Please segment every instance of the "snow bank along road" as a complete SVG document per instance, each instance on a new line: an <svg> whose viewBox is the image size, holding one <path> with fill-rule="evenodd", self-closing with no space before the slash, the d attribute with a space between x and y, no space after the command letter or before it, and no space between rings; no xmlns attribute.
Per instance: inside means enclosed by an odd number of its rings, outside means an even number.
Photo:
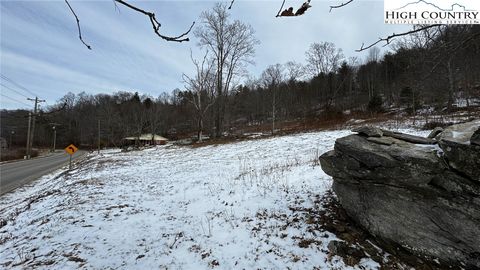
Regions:
<svg viewBox="0 0 480 270"><path fill-rule="evenodd" d="M319 235L309 228L315 224L296 221L290 207L313 207L320 196L324 195L331 186L331 179L318 167L318 156L332 148L336 138L347 135L350 131L331 131L295 135L197 148L168 145L135 152L104 151L100 155L90 154L76 169L66 173L55 172L36 181L33 186L21 188L0 198L0 254L0 267L22 269L26 268L69 269L80 267L87 269L275 269L376 269L380 266L370 258L364 258L354 267L346 266L340 257L328 258L327 244L337 237L327 231ZM314 239L315 244L304 246L298 242L307 238Z"/></svg>

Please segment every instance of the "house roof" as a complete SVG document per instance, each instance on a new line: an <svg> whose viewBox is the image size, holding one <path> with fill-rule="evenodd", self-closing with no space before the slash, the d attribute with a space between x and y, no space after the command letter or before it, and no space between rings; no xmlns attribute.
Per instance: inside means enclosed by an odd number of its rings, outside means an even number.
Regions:
<svg viewBox="0 0 480 270"><path fill-rule="evenodd" d="M141 141L151 141L152 139L156 141L168 141L168 139L159 135L155 134L152 137L152 134L150 133L146 134L143 134L138 137L134 136L128 137L123 138L126 140L137 140L137 139Z"/></svg>

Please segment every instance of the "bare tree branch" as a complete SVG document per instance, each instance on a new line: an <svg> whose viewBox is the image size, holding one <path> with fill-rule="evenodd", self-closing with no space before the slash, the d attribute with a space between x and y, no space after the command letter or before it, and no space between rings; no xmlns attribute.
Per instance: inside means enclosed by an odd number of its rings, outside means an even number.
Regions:
<svg viewBox="0 0 480 270"><path fill-rule="evenodd" d="M236 0L232 0L229 7L228 6L229 11L232 7L235 1Z"/></svg>
<svg viewBox="0 0 480 270"><path fill-rule="evenodd" d="M375 42L367 46L363 43L360 49L359 49L355 51L360 52L366 50L367 50L382 42L386 43L382 46L386 46L390 44L392 40L398 37L407 36L414 33L421 32L428 29L438 27L442 25L438 24L434 24L432 25L428 25L405 32L397 34L393 33L393 34L384 38L380 38ZM355 0L349 0L347 1L342 3L338 5L330 6L330 12L334 9L343 7L349 4Z"/></svg>
<svg viewBox="0 0 480 270"><path fill-rule="evenodd" d="M311 0L307 0L307 1L303 3L301 7L296 11L294 15L297 16L303 15L311 6L310 4Z"/></svg>
<svg viewBox="0 0 480 270"><path fill-rule="evenodd" d="M434 24L430 25L424 26L420 28L414 29L410 31L397 34L393 33L392 35L388 36L385 38L380 38L375 42L367 46L363 43L360 49L359 49L355 51L360 52L368 49L382 42L386 43L382 46L386 46L390 44L392 40L398 37L409 35L415 33L429 29L434 27L438 27L442 25L440 24Z"/></svg>
<svg viewBox="0 0 480 270"><path fill-rule="evenodd" d="M65 110L65 109L67 105L67 104L65 101L64 103L60 108L47 112L49 113L44 113L42 112L43 113L39 116L41 117L52 114Z"/></svg>
<svg viewBox="0 0 480 270"><path fill-rule="evenodd" d="M68 1L69 0L65 0L65 2L74 16L76 20L77 26L78 28L79 38L84 45L90 50L91 50L91 46L89 45L83 40L81 32L80 22L78 18L78 17Z"/></svg>
<svg viewBox="0 0 480 270"><path fill-rule="evenodd" d="M280 9L276 16L277 17L284 17L299 16L304 15L307 10L311 7L312 7L310 4L311 0L308 0L301 5L294 14L293 9L293 7L289 7L289 8L282 11L285 1L286 0L284 0Z"/></svg>
<svg viewBox="0 0 480 270"><path fill-rule="evenodd" d="M189 37L184 37L189 34L193 27L195 23L196 22L193 22L189 29L181 35L173 37L169 36L162 35L159 31L159 29L161 25L157 20L155 16L155 13L146 11L130 4L126 2L123 0L114 0L117 2L133 10L143 14L149 17L151 23L154 31L156 35L163 39L167 41L171 41L180 42L189 41Z"/></svg>
<svg viewBox="0 0 480 270"><path fill-rule="evenodd" d="M283 0L282 4L276 16L276 17L280 17L280 13L282 12L283 7L285 3L285 0Z"/></svg>
<svg viewBox="0 0 480 270"><path fill-rule="evenodd" d="M189 41L189 37L186 37L190 32L195 24L195 20L191 25L187 31L177 36L168 36L161 34L159 30L161 25L156 18L155 13L146 11L126 2L127 1L121 0L113 0L116 10L121 11L118 9L117 2L135 11L143 14L149 17L151 23L154 31L156 35L165 40L168 41L180 42ZM68 1L69 0L65 0L65 2L74 16L76 20L79 34L79 38L84 45L91 51L91 46L89 45L83 40L81 32L80 22L77 15Z"/></svg>
<svg viewBox="0 0 480 270"><path fill-rule="evenodd" d="M349 1L342 3L338 5L330 6L330 11L329 11L330 13L333 9L340 8L349 4L355 0L349 0Z"/></svg>
<svg viewBox="0 0 480 270"><path fill-rule="evenodd" d="M120 9L119 9L117 4L115 0L112 0L113 3L115 8L115 11L118 11L120 14Z"/></svg>

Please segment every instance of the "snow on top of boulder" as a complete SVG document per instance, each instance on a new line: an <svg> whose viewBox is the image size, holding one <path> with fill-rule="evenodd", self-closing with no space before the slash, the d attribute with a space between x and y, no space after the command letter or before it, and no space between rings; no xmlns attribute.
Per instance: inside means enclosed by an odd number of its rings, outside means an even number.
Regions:
<svg viewBox="0 0 480 270"><path fill-rule="evenodd" d="M460 124L453 125L448 127L441 133L436 137L437 141L444 140L450 141L462 144L470 144L470 139L475 131L480 128L480 119Z"/></svg>

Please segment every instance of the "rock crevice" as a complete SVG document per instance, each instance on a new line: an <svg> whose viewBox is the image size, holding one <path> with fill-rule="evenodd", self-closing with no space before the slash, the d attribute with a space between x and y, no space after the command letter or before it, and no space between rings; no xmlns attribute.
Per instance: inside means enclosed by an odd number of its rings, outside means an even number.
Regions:
<svg viewBox="0 0 480 270"><path fill-rule="evenodd" d="M418 255L433 257L450 264L461 265L475 269L480 267L480 258L476 255L480 254L480 145L476 144L480 128L480 119L471 122L449 127L442 131L437 129L427 138L393 132L372 127L363 127L353 131L359 133L337 139L334 150L323 154L320 158L322 169L334 179L333 188L340 202L350 216L363 227L377 237L400 244Z"/></svg>

